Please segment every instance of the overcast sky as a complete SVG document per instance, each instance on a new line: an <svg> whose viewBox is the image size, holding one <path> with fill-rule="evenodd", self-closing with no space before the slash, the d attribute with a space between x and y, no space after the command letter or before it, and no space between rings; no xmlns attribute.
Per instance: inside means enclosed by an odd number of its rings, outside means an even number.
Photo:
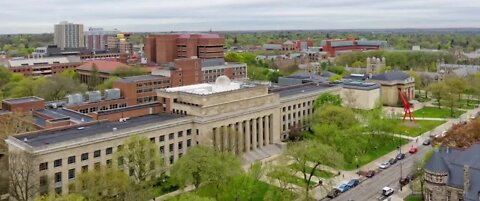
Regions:
<svg viewBox="0 0 480 201"><path fill-rule="evenodd" d="M387 28L437 28L460 27L480 27L480 0L0 0L0 33L38 33L53 32L53 24L65 20L84 24L85 28L92 27L103 27L107 29L117 28L122 31L186 31L231 30L328 29Z"/></svg>

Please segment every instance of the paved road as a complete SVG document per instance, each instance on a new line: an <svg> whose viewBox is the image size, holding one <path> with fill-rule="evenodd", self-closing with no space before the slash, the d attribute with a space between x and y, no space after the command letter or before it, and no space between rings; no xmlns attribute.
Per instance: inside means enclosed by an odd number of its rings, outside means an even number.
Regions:
<svg viewBox="0 0 480 201"><path fill-rule="evenodd" d="M383 171L379 173L372 178L367 180L356 187L342 194L338 197L332 200L345 201L351 199L357 201L367 201L378 200L376 199L381 193L381 189L386 186L393 188L397 193L400 189L399 181L400 177L400 166L402 166L402 170L403 176L407 175L412 169L414 161L419 160L423 160L425 155L431 147L421 145L424 139L428 138L428 132L419 137L418 145L416 142L411 142L407 145L403 146L418 146L418 153L412 155L407 153L407 157L403 160L401 164L398 162L394 165ZM471 115L479 111L479 107L473 110L470 110L458 119L452 119L436 128L430 132L434 134L439 134L443 131L451 127L454 123L458 123L459 119L466 120ZM401 150L408 150L408 148L404 148ZM403 188L409 188L407 186Z"/></svg>

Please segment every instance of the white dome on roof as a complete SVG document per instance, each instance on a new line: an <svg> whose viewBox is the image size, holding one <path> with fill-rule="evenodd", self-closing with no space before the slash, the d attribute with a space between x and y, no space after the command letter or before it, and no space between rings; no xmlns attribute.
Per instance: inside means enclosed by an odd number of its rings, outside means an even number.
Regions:
<svg viewBox="0 0 480 201"><path fill-rule="evenodd" d="M220 86L229 86L231 84L231 80L226 76L222 75L223 76L219 76L216 80L215 83L215 85Z"/></svg>

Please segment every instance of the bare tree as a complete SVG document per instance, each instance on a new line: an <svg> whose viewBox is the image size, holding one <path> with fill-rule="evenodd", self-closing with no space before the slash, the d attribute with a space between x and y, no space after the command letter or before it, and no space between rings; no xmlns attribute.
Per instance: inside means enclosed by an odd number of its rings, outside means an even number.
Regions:
<svg viewBox="0 0 480 201"><path fill-rule="evenodd" d="M36 130L31 117L27 115L20 113L15 112L15 113L8 114L2 115L0 117L0 130L0 154L2 151L7 149L7 147L4 140L5 140L11 135Z"/></svg>
<svg viewBox="0 0 480 201"><path fill-rule="evenodd" d="M9 174L10 188L9 193L11 197L18 201L27 201L34 197L39 191L39 187L38 176L36 173L35 167L38 167L35 162L34 156L28 153L19 151L9 152Z"/></svg>
<svg viewBox="0 0 480 201"><path fill-rule="evenodd" d="M344 97L343 97L345 101L347 107L352 108L354 107L357 97L356 99L355 95L354 90L350 89L346 89L345 94L344 92Z"/></svg>

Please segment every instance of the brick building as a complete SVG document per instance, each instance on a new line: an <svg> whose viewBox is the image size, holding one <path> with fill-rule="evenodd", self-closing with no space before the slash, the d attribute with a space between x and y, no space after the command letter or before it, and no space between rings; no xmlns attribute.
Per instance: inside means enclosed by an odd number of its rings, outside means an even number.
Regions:
<svg viewBox="0 0 480 201"><path fill-rule="evenodd" d="M179 58L186 58L197 57L201 59L208 59L223 58L224 46L224 38L217 34L170 34L168 35L149 35L144 40L144 46L145 56L149 62L152 62L160 64L165 64L171 62Z"/></svg>
<svg viewBox="0 0 480 201"><path fill-rule="evenodd" d="M5 67L7 67L11 72L23 74L24 76L29 77L47 76L52 75L63 72L65 70L70 69L74 69L83 64L84 62L81 61L80 57L76 56L65 56L61 57L39 57L23 59L10 59L5 62Z"/></svg>
<svg viewBox="0 0 480 201"><path fill-rule="evenodd" d="M383 48L387 46L387 42L386 41L364 40L357 40L353 38L346 38L348 39L334 40L325 40L321 42L322 50L323 52L327 52L328 56L331 57L335 57L341 54L356 51L377 50Z"/></svg>
<svg viewBox="0 0 480 201"><path fill-rule="evenodd" d="M81 65L76 68L76 72L78 73L80 82L88 84L91 80L91 75L93 70L94 72L94 67L96 67L97 72L98 70L98 75L100 79L99 82L101 83L105 80L109 78L118 68L123 67L131 67L124 63L119 62L114 60L91 60ZM149 68L142 68L146 71L144 72L147 73L151 71L151 69Z"/></svg>

